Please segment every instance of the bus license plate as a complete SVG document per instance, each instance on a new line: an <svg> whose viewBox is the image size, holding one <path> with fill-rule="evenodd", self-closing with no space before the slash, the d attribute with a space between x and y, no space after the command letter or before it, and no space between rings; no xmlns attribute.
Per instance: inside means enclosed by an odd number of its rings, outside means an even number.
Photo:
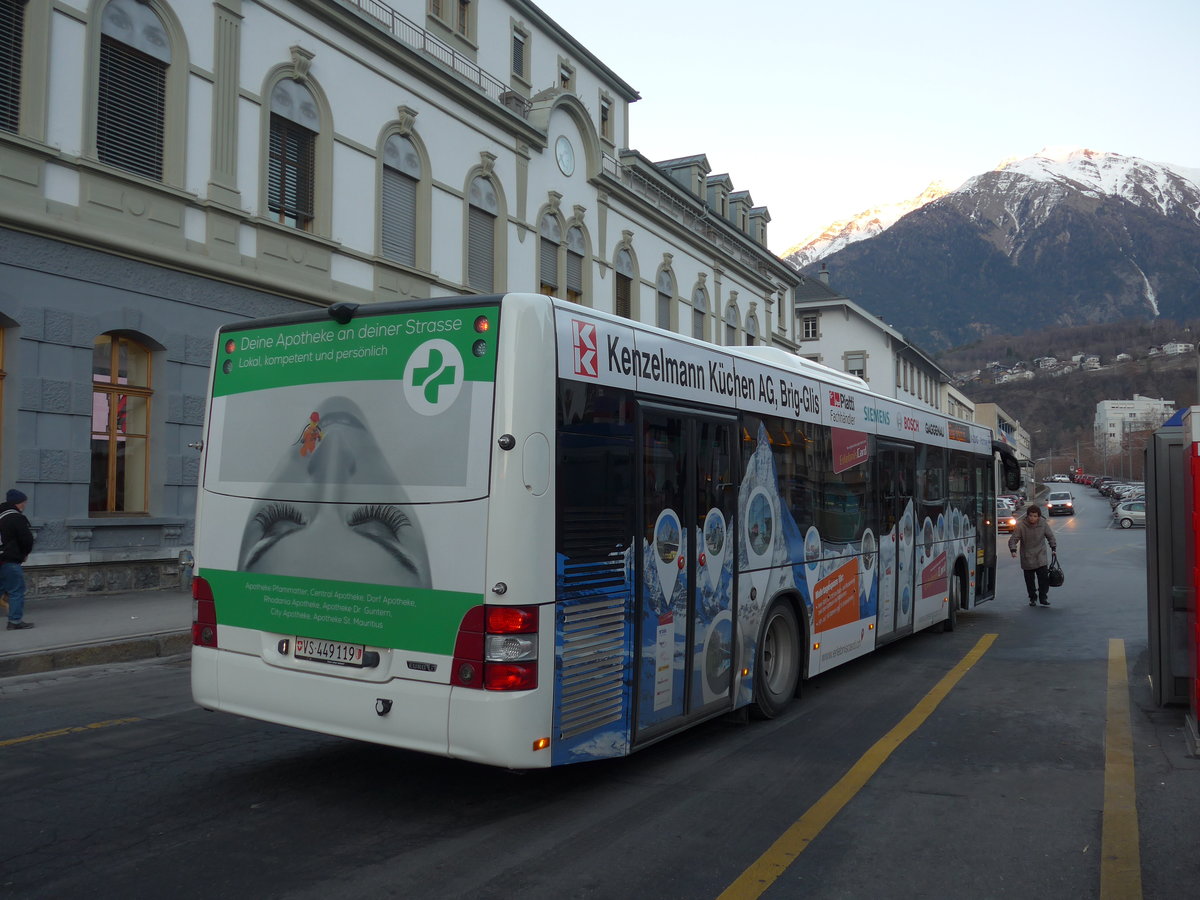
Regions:
<svg viewBox="0 0 1200 900"><path fill-rule="evenodd" d="M364 646L346 643L297 637L295 641L295 658L310 660L341 666L364 667Z"/></svg>

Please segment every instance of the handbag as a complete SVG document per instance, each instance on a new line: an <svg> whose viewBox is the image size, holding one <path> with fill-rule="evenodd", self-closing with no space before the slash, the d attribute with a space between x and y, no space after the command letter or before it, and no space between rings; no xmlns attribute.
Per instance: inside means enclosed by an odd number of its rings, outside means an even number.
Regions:
<svg viewBox="0 0 1200 900"><path fill-rule="evenodd" d="M1064 583L1065 579L1065 575L1058 561L1056 552L1053 552L1048 571L1048 584L1052 587L1061 587Z"/></svg>

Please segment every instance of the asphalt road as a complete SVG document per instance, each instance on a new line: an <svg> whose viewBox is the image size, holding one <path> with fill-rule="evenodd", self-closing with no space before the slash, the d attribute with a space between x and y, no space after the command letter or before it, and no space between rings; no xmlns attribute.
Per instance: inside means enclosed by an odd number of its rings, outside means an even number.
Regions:
<svg viewBox="0 0 1200 900"><path fill-rule="evenodd" d="M1028 608L1017 564L1003 552L999 599L961 617L955 633L923 633L815 679L786 715L767 723L712 722L625 759L521 775L199 711L190 701L187 657L0 680L0 895L56 898L130 896L565 898L680 897L939 898L1139 896L1102 881L1106 813L1119 807L1106 741L1113 742L1112 696L1123 702L1130 721L1123 729L1135 764L1133 842L1107 843L1108 854L1135 861L1141 897L1194 897L1200 873L1200 760L1185 756L1181 709L1153 709L1147 683L1144 531L1111 528L1106 500L1078 487L1080 514L1053 519L1067 580L1047 608ZM926 696L973 651L981 655L935 704ZM926 715L907 736L885 738L921 711ZM1116 647L1126 663L1110 665ZM744 874L770 870L767 881Z"/></svg>

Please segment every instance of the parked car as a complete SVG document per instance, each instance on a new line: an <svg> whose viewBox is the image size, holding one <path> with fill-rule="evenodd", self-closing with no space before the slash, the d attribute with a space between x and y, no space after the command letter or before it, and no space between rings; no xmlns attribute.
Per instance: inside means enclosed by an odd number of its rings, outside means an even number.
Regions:
<svg viewBox="0 0 1200 900"><path fill-rule="evenodd" d="M996 516L997 530L1001 532L1011 533L1015 528L1017 519L1014 510L1010 504L998 500L996 506Z"/></svg>
<svg viewBox="0 0 1200 900"><path fill-rule="evenodd" d="M1113 517L1115 522L1125 529L1135 526L1145 526L1145 500L1140 500L1121 502L1113 511Z"/></svg>
<svg viewBox="0 0 1200 900"><path fill-rule="evenodd" d="M1060 515L1074 515L1073 496L1069 491L1051 491L1048 495L1045 505L1048 516Z"/></svg>

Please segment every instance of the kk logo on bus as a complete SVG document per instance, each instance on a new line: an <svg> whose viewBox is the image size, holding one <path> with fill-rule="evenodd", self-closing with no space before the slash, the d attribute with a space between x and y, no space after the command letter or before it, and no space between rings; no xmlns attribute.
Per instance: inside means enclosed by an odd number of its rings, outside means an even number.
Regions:
<svg viewBox="0 0 1200 900"><path fill-rule="evenodd" d="M598 354L596 328L594 324L577 320L572 320L572 338L574 373L593 378L598 378Z"/></svg>

